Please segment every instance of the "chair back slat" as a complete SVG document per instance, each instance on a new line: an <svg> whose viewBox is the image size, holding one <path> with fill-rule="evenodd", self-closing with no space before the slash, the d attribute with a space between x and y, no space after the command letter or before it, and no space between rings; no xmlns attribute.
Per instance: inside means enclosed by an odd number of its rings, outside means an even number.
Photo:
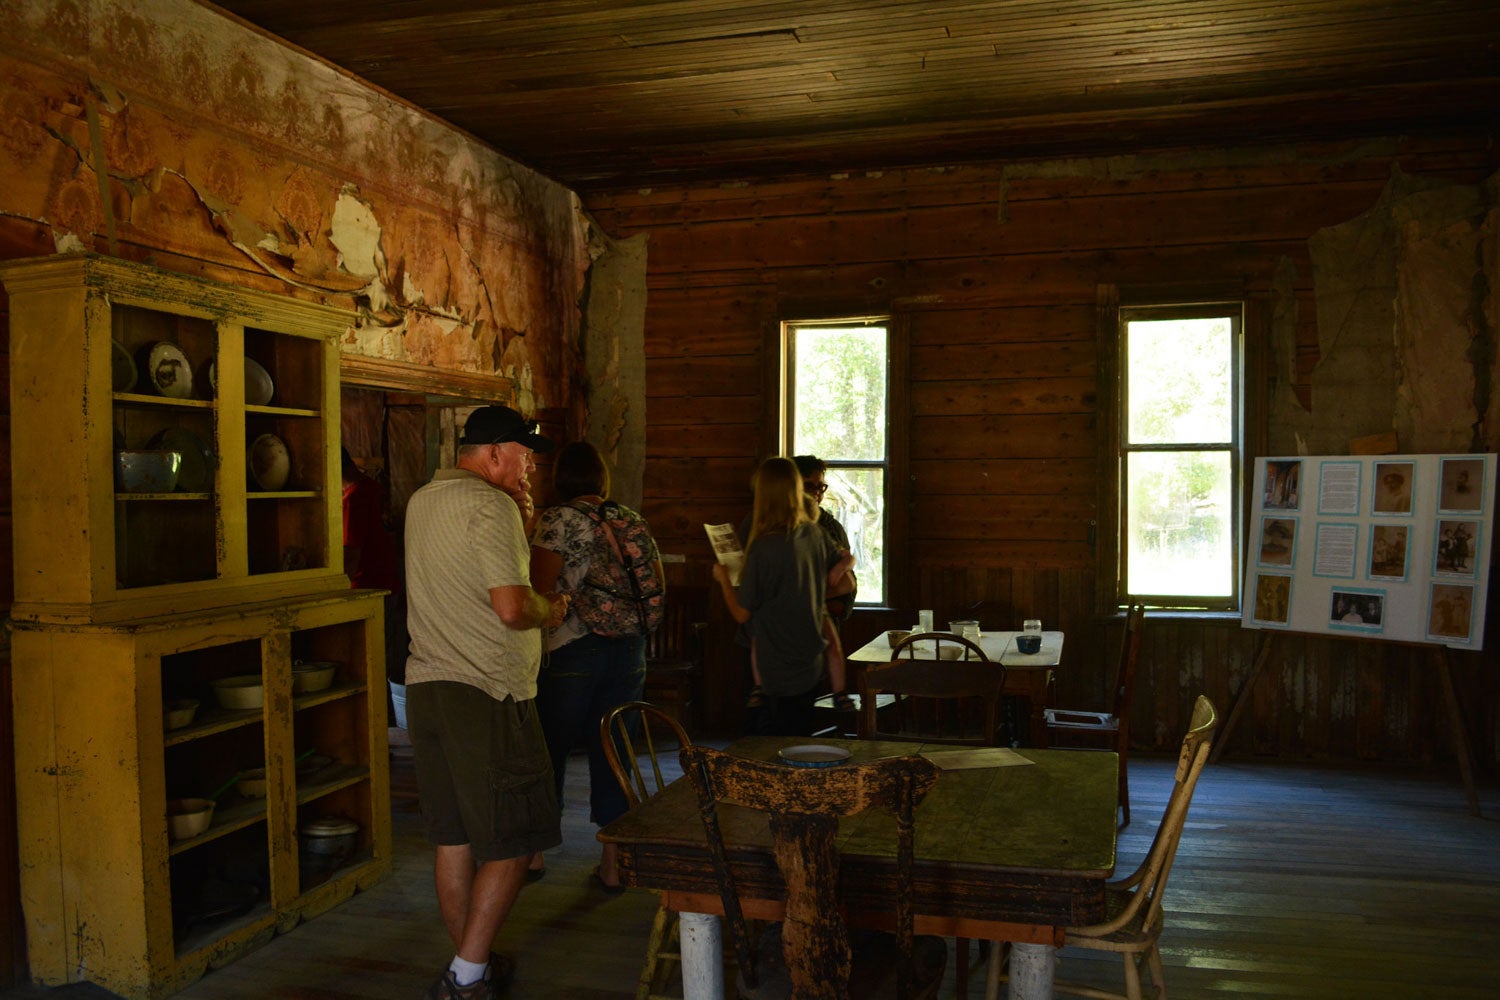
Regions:
<svg viewBox="0 0 1500 1000"><path fill-rule="evenodd" d="M600 721L601 742L607 761L631 808L659 793L670 782L659 764L658 737L669 733L677 749L692 743L684 729L673 717L648 702L628 702L611 709Z"/></svg>
<svg viewBox="0 0 1500 1000"><path fill-rule="evenodd" d="M782 939L786 964L797 1000L846 1000L852 963L838 896L839 857L836 849L838 820L877 806L894 812L897 823L897 934L901 957L897 995L910 997L913 977L913 942L910 892L914 850L914 808L937 781L938 768L921 757L888 758L864 764L825 768L799 768L749 759L700 746L686 746L679 758L695 789L714 871L742 973L751 987L757 986L749 938L717 815L718 803L729 803L768 813L775 860L786 888L786 912Z"/></svg>
<svg viewBox="0 0 1500 1000"><path fill-rule="evenodd" d="M898 644L890 664L869 666L857 673L856 680L860 696L859 736L865 739L899 739L972 745L997 745L999 741L1000 701L1005 682L1005 667L987 660L977 646L949 633L939 633L971 647L977 657L969 659L934 660L902 658L906 643ZM894 714L900 729L881 728L884 723L876 710L880 694L896 695L899 703Z"/></svg>

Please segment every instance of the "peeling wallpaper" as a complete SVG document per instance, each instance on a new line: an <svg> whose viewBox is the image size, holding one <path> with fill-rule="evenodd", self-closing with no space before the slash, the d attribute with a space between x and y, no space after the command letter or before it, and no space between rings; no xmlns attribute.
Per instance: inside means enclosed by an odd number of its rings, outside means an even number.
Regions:
<svg viewBox="0 0 1500 1000"><path fill-rule="evenodd" d="M1277 315L1272 323L1278 376L1269 428L1269 447L1272 454L1343 454L1353 439L1395 430L1401 453L1493 451L1500 447L1500 410L1492 388L1500 374L1496 359L1497 299L1500 271L1496 234L1500 222L1499 177L1473 186L1410 176L1395 169L1378 202L1362 215L1314 234L1310 241L1317 297L1318 361L1312 373L1312 413L1302 408L1290 390L1291 360L1295 353L1295 315Z"/></svg>
<svg viewBox="0 0 1500 1000"><path fill-rule="evenodd" d="M577 198L571 191L356 80L188 0L26 0L7 6L7 46L0 65L0 255L90 249L182 270L249 272L241 280L357 308L359 319L343 340L344 352L511 378L521 407L567 406L574 388L580 300L589 259Z"/></svg>

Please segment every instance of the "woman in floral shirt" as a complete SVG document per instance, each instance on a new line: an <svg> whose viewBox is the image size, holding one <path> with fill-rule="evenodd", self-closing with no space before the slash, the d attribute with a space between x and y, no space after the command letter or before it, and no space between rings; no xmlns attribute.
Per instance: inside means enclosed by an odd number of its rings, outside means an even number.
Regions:
<svg viewBox="0 0 1500 1000"><path fill-rule="evenodd" d="M646 634L608 636L592 631L579 615L579 604L573 604L563 622L548 635L536 701L553 768L559 803L563 800L564 773L569 752L580 742L587 748L590 774L590 808L592 821L601 827L623 814L629 805L605 759L599 731L600 718L612 707L644 696ZM597 560L614 558L595 520L609 493L610 474L598 449L586 442L575 442L560 450L554 468L554 487L559 503L542 511L532 540L531 575L533 586L572 595L578 603L591 567ZM614 844L606 844L593 877L597 886L611 896L623 892L616 869ZM641 554L662 578L659 555L647 534L649 551ZM610 517L640 520L640 515L623 506L611 505ZM544 870L540 856L533 858L531 879L540 878Z"/></svg>

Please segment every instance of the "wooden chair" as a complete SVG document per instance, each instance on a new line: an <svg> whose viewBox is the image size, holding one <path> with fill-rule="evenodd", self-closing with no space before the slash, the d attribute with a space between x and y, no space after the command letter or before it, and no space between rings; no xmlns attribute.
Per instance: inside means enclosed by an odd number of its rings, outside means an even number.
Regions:
<svg viewBox="0 0 1500 1000"><path fill-rule="evenodd" d="M883 666L868 666L857 675L861 707L858 732L861 739L893 739L991 746L999 744L1000 700L1005 681L1005 667L988 659L976 643L952 633L922 633L900 642L892 651L892 662ZM887 695L897 696L897 729L888 727L874 708ZM939 656L945 648L959 651L952 659L915 659L919 641L936 645Z"/></svg>
<svg viewBox="0 0 1500 1000"><path fill-rule="evenodd" d="M917 968L911 897L914 839L913 810L939 778L937 766L919 756L888 758L864 764L822 768L801 768L743 758L701 746L687 746L679 757L695 788L720 893L744 983L752 993L762 984L720 829L717 806L724 801L768 813L775 860L785 885L785 914L781 929L782 952L793 1000L847 1000L856 967L839 901L839 856L835 844L840 819L876 806L891 810L896 818L897 837L895 901L896 905L896 996L901 999L936 996L947 952L936 940L941 957L930 956ZM888 946L875 957L890 959Z"/></svg>
<svg viewBox="0 0 1500 1000"><path fill-rule="evenodd" d="M1002 742L1000 731L1001 696L1005 685L1005 667L989 660L976 644L952 633L922 633L898 644L888 665L868 665L857 677L861 706L878 704L879 699L893 695L898 699L895 730L885 724L888 713L860 712L859 735L862 739L899 740L994 747ZM956 993L961 998L966 996L970 971L968 938L956 938ZM964 659L915 660L914 640L936 641L939 652L943 647L961 649Z"/></svg>
<svg viewBox="0 0 1500 1000"><path fill-rule="evenodd" d="M665 614L661 626L647 637L646 646L647 673L645 687L646 700L675 718L685 729L692 730L695 724L694 685L701 670L705 632L707 628L706 591L701 587L675 586L669 590L664 607Z"/></svg>
<svg viewBox="0 0 1500 1000"><path fill-rule="evenodd" d="M1139 652L1145 607L1138 604L1131 607L1127 615L1116 667L1112 712L1103 712L1049 708L1045 712L1050 744L1051 737L1090 734L1109 742L1105 749L1113 750L1119 756L1119 778L1118 795L1122 816L1121 829L1130 824L1130 810L1128 788L1128 761L1131 697Z"/></svg>
<svg viewBox="0 0 1500 1000"><path fill-rule="evenodd" d="M691 741L685 730L673 716L646 702L630 702L612 708L601 721L601 742L610 767L632 808L655 796L671 781L663 773L658 756L658 737L665 734L673 741L677 750L690 745ZM677 914L663 905L659 906L649 935L645 960L636 991L636 1000L677 1000L661 992L681 958Z"/></svg>
<svg viewBox="0 0 1500 1000"><path fill-rule="evenodd" d="M1158 943L1164 922L1162 901L1184 827L1186 815L1202 770L1207 761L1218 722L1217 712L1208 698L1198 696L1190 725L1182 743L1172 792L1148 856L1133 875L1108 885L1107 921L1096 925L1066 929L1065 945L1117 953L1123 956L1126 989L1124 995L1063 981L1056 982L1056 992L1108 1000L1142 1000L1141 965L1148 967L1153 986L1153 996L1166 1000L1166 990Z"/></svg>

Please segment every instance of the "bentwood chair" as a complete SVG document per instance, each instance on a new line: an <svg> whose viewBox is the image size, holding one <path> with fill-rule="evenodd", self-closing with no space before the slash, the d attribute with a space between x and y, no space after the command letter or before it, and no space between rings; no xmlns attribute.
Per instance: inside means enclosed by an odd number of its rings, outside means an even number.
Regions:
<svg viewBox="0 0 1500 1000"><path fill-rule="evenodd" d="M1163 897L1198 779L1207 761L1219 720L1213 704L1201 694L1197 699L1189 728L1182 741L1173 789L1150 850L1140 867L1129 877L1108 884L1106 904L1107 920L1095 925L1066 929L1064 946L1117 953L1122 956L1126 991L1122 994L1061 980L1054 984L1057 993L1111 1000L1143 1000L1141 969L1146 966L1152 983L1152 996L1164 1000L1167 996L1158 943L1164 926Z"/></svg>
<svg viewBox="0 0 1500 1000"><path fill-rule="evenodd" d="M1050 708L1045 710L1050 745L1057 745L1054 739L1083 734L1107 741L1106 749L1114 751L1119 757L1118 797L1122 815L1121 829L1130 824L1130 809L1128 787L1128 761L1131 697L1139 652L1145 609L1143 605L1134 605L1129 610L1118 656L1114 681L1112 711L1105 712Z"/></svg>
<svg viewBox="0 0 1500 1000"><path fill-rule="evenodd" d="M952 633L918 633L895 646L890 664L867 667L856 676L861 705L858 735L863 739L894 739L990 746L999 745L1000 701L1005 681L1005 669L1000 663L989 661L977 643ZM882 695L896 695L897 709L892 722L884 721L874 709ZM931 654L939 658L914 658L924 642L923 656Z"/></svg>
<svg viewBox="0 0 1500 1000"><path fill-rule="evenodd" d="M635 807L659 793L670 781L663 773L658 756L658 739L666 736L673 745L662 749L681 749L691 742L685 730L671 715L646 702L630 702L612 708L601 720L601 740L607 760L631 807ZM645 960L636 991L636 1000L677 1000L661 992L681 959L677 914L663 904L658 907L649 936Z"/></svg>
<svg viewBox="0 0 1500 1000"><path fill-rule="evenodd" d="M905 1000L936 996L946 962L946 949L939 938L914 939L911 892L914 857L914 809L939 778L937 766L917 756L887 758L863 764L824 768L803 768L752 760L701 746L687 746L679 758L696 791L715 875L740 968L740 997L760 999L788 994L795 1000L847 1000L852 996L886 996L894 973L896 999ZM896 947L885 938L854 953L839 902L840 857L836 847L839 820L873 807L887 808L895 815L897 835L895 867ZM722 802L768 813L775 861L785 887L785 913L780 928L780 964L764 939L757 963L720 828L718 809Z"/></svg>

